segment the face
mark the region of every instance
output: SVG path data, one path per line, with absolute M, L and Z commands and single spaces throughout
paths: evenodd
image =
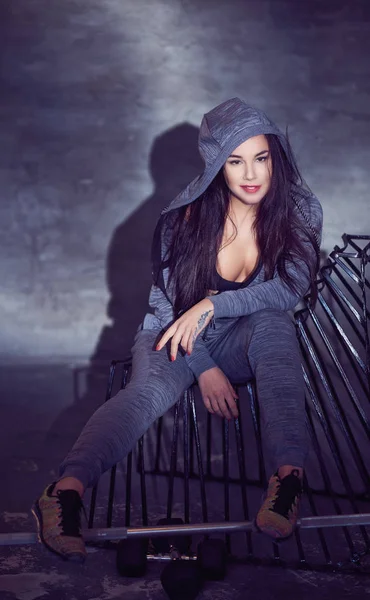
M 271 185 L 272 163 L 267 138 L 263 135 L 259 135 L 249 139 L 238 146 L 228 158 L 223 169 L 225 179 L 231 194 L 231 201 L 239 201 L 246 205 L 257 205 L 266 195 Z

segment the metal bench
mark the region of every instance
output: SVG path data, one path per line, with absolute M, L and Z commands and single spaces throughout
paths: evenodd
M 318 301 L 314 310 L 310 308 L 308 296 L 294 316 L 302 353 L 302 367 L 307 389 L 306 400 L 307 425 L 311 436 L 311 451 L 305 473 L 302 517 L 319 517 L 314 529 L 297 528 L 294 537 L 281 545 L 251 531 L 225 534 L 230 560 L 285 565 L 291 568 L 329 569 L 339 571 L 355 569 L 359 573 L 370 573 L 370 551 L 369 528 L 366 524 L 353 526 L 354 519 L 370 512 L 370 403 L 369 284 L 368 268 L 370 249 L 370 236 L 343 235 L 344 247 L 335 247 L 318 276 Z M 253 381 L 239 388 L 239 418 L 232 423 L 210 416 L 199 401 L 195 385 L 188 389 L 172 410 L 151 427 L 119 468 L 123 470 L 122 491 L 117 490 L 117 465 L 111 470 L 105 526 L 111 527 L 116 519 L 128 528 L 134 520 L 144 527 L 160 516 L 182 516 L 186 524 L 207 523 L 211 521 L 250 521 L 257 510 L 266 480 L 267 468 L 260 426 L 258 398 Z M 118 360 L 111 363 L 106 399 L 110 398 L 114 389 L 125 386 L 130 374 L 131 362 Z M 165 506 L 154 502 L 153 481 L 162 488 L 165 481 L 168 485 Z M 97 487 L 92 491 L 89 520 L 89 528 L 94 524 L 98 491 Z M 344 515 L 337 527 L 337 515 Z M 118 500 L 124 494 L 123 506 Z

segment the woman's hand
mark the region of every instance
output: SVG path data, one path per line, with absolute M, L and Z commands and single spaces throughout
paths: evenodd
M 181 345 L 185 352 L 190 355 L 193 349 L 194 344 L 199 334 L 203 331 L 210 321 L 214 313 L 213 303 L 208 299 L 204 299 L 187 311 L 178 319 L 171 326 L 162 337 L 157 345 L 156 350 L 161 350 L 167 342 L 172 338 L 171 345 L 171 360 L 175 360 L 177 355 L 179 345 Z
M 224 417 L 229 420 L 238 417 L 237 405 L 235 401 L 237 395 L 230 382 L 221 369 L 214 367 L 202 373 L 198 378 L 198 382 L 204 404 L 209 412 Z

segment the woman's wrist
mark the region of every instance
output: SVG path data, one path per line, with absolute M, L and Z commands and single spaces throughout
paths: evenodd
M 210 311 L 214 312 L 214 305 L 212 301 L 208 298 L 204 298 L 206 299 L 202 300 L 202 303 L 204 303 L 205 310 L 208 312 Z

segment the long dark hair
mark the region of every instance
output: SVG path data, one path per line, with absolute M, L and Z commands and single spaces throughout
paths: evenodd
M 169 282 L 174 300 L 175 315 L 179 315 L 207 296 L 210 289 L 215 289 L 215 267 L 222 240 L 223 231 L 228 212 L 230 193 L 221 169 L 204 193 L 192 203 L 166 214 L 161 225 L 172 236 L 167 254 L 164 258 L 169 269 Z M 279 275 L 295 293 L 299 293 L 294 279 L 287 270 L 286 261 L 302 261 L 309 270 L 311 303 L 316 301 L 314 281 L 319 267 L 319 253 L 314 233 L 309 225 L 294 208 L 292 191 L 295 186 L 302 187 L 303 182 L 288 142 L 289 159 L 278 137 L 272 134 L 266 135 L 272 160 L 272 173 L 270 189 L 258 205 L 254 227 L 259 252 L 265 271 L 265 280 L 272 279 L 276 268 Z M 312 244 L 313 253 L 307 253 L 306 242 Z

